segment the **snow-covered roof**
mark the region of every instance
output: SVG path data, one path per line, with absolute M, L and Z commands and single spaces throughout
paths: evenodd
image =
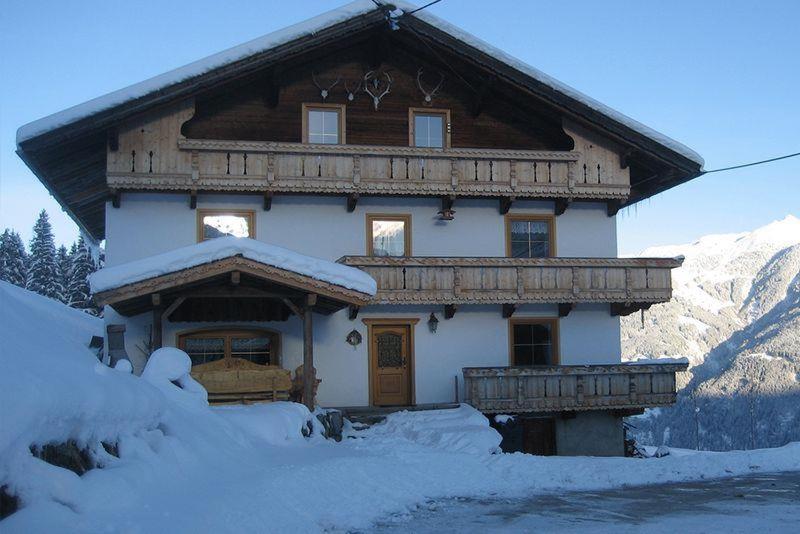
M 24 125 L 17 130 L 17 144 L 127 102 L 139 98 L 216 69 L 306 36 L 313 35 L 325 29 L 358 16 L 373 12 L 377 5 L 371 0 L 356 0 L 345 5 L 302 22 L 274 32 L 160 75 L 83 103 Z M 411 16 L 429 24 L 472 47 L 495 58 L 512 68 L 608 117 L 634 131 L 702 166 L 705 162 L 700 155 L 686 146 L 601 103 L 457 27 L 425 10 L 420 10 Z M 398 8 L 391 16 L 398 17 L 417 8 L 416 5 L 401 0 L 391 2 Z
M 288 249 L 247 238 L 221 237 L 127 263 L 102 269 L 92 274 L 89 279 L 92 293 L 99 293 L 127 285 L 230 257 L 239 256 L 264 264 L 309 277 L 372 296 L 376 293 L 377 287 L 376 281 L 364 271 L 334 262 L 297 253 Z

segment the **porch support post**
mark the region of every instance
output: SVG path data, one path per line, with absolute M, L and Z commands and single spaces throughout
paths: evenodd
M 151 350 L 154 351 L 162 347 L 163 342 L 162 339 L 162 327 L 163 309 L 160 305 L 153 308 L 152 317 L 152 343 Z
M 313 335 L 312 308 L 316 303 L 317 295 L 313 294 L 308 294 L 303 311 L 304 346 L 303 361 L 303 399 L 304 403 L 309 410 L 313 412 L 315 404 L 314 393 L 316 378 L 314 369 L 313 352 Z

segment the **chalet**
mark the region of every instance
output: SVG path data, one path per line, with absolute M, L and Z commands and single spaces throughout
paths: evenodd
M 328 407 L 424 406 L 466 401 L 487 414 L 519 414 L 528 449 L 548 454 L 622 454 L 622 417 L 675 402 L 677 364 L 621 364 L 620 317 L 671 299 L 671 274 L 680 258 L 617 258 L 616 214 L 619 210 L 700 175 L 703 161 L 695 152 L 560 83 L 425 11 L 406 5 L 359 0 L 331 12 L 23 126 L 17 133 L 18 154 L 91 240 L 105 240 L 106 267 L 91 280 L 96 301 L 105 306 L 109 359 L 129 358 L 138 374 L 155 348 L 178 345 L 192 357 L 194 375 L 206 386 L 213 402 L 245 402 L 293 398 Z

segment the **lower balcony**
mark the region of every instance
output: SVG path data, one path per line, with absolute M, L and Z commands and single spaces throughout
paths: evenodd
M 676 401 L 676 373 L 686 371 L 688 364 L 683 363 L 647 364 L 621 364 L 574 366 L 486 367 L 463 369 L 466 402 L 482 412 L 493 413 L 565 412 L 595 410 L 613 410 L 629 413 L 639 412 L 646 408 L 669 406 Z

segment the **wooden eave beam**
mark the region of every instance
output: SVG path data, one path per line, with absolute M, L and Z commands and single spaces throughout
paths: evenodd
M 346 208 L 348 213 L 351 213 L 355 211 L 356 206 L 359 199 L 359 193 L 351 193 L 347 195 L 347 203 Z
M 272 206 L 273 197 L 274 195 L 272 191 L 265 191 L 263 197 L 263 210 L 266 211 L 270 211 Z
M 618 200 L 609 200 L 607 203 L 607 215 L 610 217 L 616 216 L 621 207 L 622 203 Z
M 121 204 L 121 192 L 118 190 L 112 190 L 111 193 L 111 199 L 112 207 L 116 209 L 120 208 Z
M 510 210 L 513 204 L 517 197 L 511 196 L 506 197 L 501 197 L 499 200 L 499 211 L 501 215 L 507 214 Z
M 574 303 L 558 303 L 558 317 L 564 317 L 568 316 L 570 312 L 574 309 Z
M 557 216 L 563 215 L 571 203 L 571 199 L 556 199 L 555 201 L 554 214 Z
M 512 317 L 517 309 L 519 305 L 511 303 L 506 303 L 502 305 L 502 316 L 504 319 L 508 319 Z
M 348 308 L 348 319 L 352 321 L 356 319 L 358 315 L 360 309 L 359 306 L 350 305 Z
M 191 209 L 193 210 L 197 208 L 197 192 L 198 191 L 194 190 L 190 192 L 190 202 L 189 204 Z
M 291 311 L 295 315 L 302 318 L 304 313 L 304 311 L 294 302 L 288 298 L 283 298 L 282 301 Z
M 187 297 L 180 296 L 174 300 L 164 311 L 162 315 L 163 318 L 168 320 L 174 311 L 178 309 L 185 301 Z
M 449 305 L 445 305 L 444 312 L 444 317 L 445 319 L 449 319 L 453 318 L 457 310 L 457 306 L 454 304 L 447 304 Z

